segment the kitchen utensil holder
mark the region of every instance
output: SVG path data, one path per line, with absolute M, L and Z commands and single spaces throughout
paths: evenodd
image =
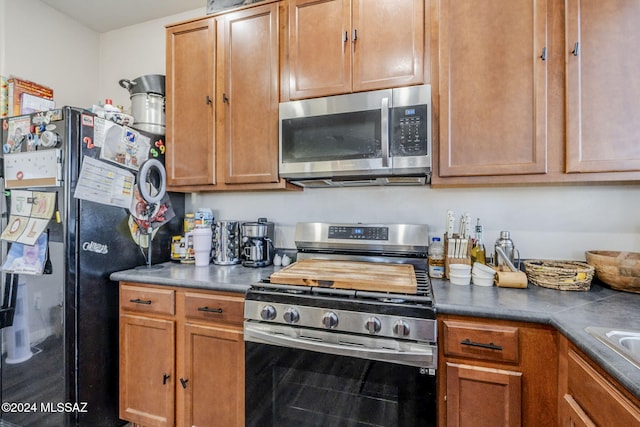
M 473 241 L 469 237 L 467 244 L 466 252 L 467 256 L 459 257 L 450 257 L 448 249 L 449 249 L 449 237 L 446 232 L 444 236 L 445 270 L 445 276 L 448 280 L 450 271 L 449 266 L 451 264 L 462 264 L 471 265 L 471 258 L 470 256 L 473 245 Z M 458 234 L 452 234 L 451 239 L 461 240 Z

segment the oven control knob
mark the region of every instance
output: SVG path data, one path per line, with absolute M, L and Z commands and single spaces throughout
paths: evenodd
M 369 333 L 374 334 L 380 332 L 381 328 L 381 321 L 376 317 L 371 317 L 366 320 L 365 324 L 365 328 Z
M 274 320 L 276 316 L 277 313 L 275 308 L 271 305 L 267 305 L 262 308 L 262 309 L 260 313 L 261 318 L 264 320 Z
M 410 333 L 410 328 L 406 321 L 400 320 L 394 324 L 393 328 L 394 334 L 401 337 L 405 337 L 409 335 Z
M 339 321 L 338 317 L 336 313 L 329 311 L 331 312 L 327 312 L 323 315 L 322 322 L 325 327 L 331 329 L 335 328 L 338 325 Z
M 288 308 L 283 315 L 285 322 L 290 323 L 288 324 L 296 323 L 298 322 L 300 317 L 299 314 L 298 310 L 294 308 Z

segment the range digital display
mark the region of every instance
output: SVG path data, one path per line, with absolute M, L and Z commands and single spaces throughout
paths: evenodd
M 328 239 L 347 239 L 370 240 L 388 240 L 389 236 L 389 231 L 388 227 L 364 227 L 342 226 L 329 226 Z

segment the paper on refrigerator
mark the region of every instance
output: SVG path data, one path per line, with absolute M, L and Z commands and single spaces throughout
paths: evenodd
M 41 235 L 46 229 L 55 209 L 56 192 L 44 192 L 24 190 L 11 190 L 11 213 L 6 227 L 0 236 L 2 240 L 21 243 L 27 245 L 34 245 Z
M 76 198 L 128 209 L 131 205 L 133 196 L 135 181 L 135 175 L 127 170 L 87 156 L 84 156 L 74 196 Z

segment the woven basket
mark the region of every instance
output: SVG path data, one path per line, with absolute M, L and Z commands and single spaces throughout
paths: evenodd
M 525 270 L 529 281 L 538 286 L 560 290 L 589 291 L 595 270 L 592 266 L 583 262 L 569 261 L 534 260 L 524 262 Z

